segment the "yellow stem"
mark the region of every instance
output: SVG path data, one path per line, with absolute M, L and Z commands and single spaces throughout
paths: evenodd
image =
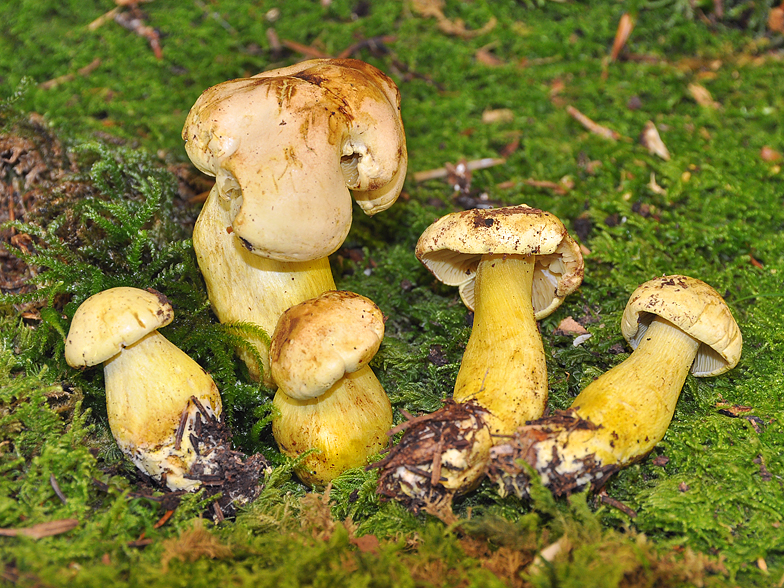
M 493 414 L 488 420 L 493 435 L 508 435 L 526 421 L 538 418 L 542 415 L 546 404 L 548 391 L 546 366 L 542 342 L 534 316 L 532 304 L 533 257 L 485 255 L 480 262 L 476 276 L 474 325 L 463 358 L 455 386 L 454 399 L 459 402 L 474 399 Z
M 369 366 L 365 365 L 356 372 L 348 373 L 321 396 L 308 400 L 295 400 L 279 389 L 272 402 L 281 415 L 273 421 L 273 434 L 283 454 L 295 458 L 312 449 L 319 451 L 307 457 L 296 473 L 305 483 L 323 485 L 347 469 L 367 465 L 368 458 L 380 451 L 387 442 L 387 431 L 392 427 L 392 412 L 389 400 L 380 383 Z
M 220 197 L 217 186 L 211 192 L 194 227 L 193 240 L 198 262 L 206 283 L 209 298 L 215 314 L 222 323 L 237 322 L 248 322 L 258 325 L 271 337 L 280 316 L 288 308 L 336 288 L 328 258 L 304 262 L 284 262 L 261 257 L 250 252 L 232 232 L 232 212 L 230 203 Z M 265 385 L 274 385 L 269 375 L 268 346 L 259 339 L 251 339 L 261 356 L 263 365 L 260 369 L 248 354 L 241 354 L 253 377 L 258 379 L 263 368 Z
M 195 411 L 195 406 L 189 405 L 191 396 L 195 396 L 208 411 L 218 418 L 223 411 L 218 389 L 209 374 L 196 362 L 157 331 L 153 331 L 104 363 L 107 411 L 110 428 L 120 448 L 143 471 L 158 479 L 166 472 L 169 488 L 190 489 L 199 486 L 198 482 L 183 480 L 183 476 L 197 457 L 190 440 L 191 428 L 184 431 L 179 448 L 175 448 L 177 431 L 185 408 Z M 192 414 L 188 414 L 188 425 L 191 426 Z
M 603 448 L 614 461 L 625 464 L 649 452 L 664 435 L 672 419 L 677 401 L 700 344 L 690 336 L 664 319 L 657 316 L 653 320 L 637 348 L 625 361 L 604 374 L 584 389 L 573 401 L 572 406 L 579 416 L 603 427 L 593 433 L 603 439 Z

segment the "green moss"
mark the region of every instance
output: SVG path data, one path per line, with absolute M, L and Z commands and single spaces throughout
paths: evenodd
M 782 462 L 784 234 L 784 172 L 759 155 L 764 145 L 784 153 L 782 35 L 763 34 L 770 1 L 717 3 L 674 0 L 625 2 L 444 2 L 443 15 L 475 30 L 496 19 L 493 29 L 470 39 L 446 35 L 410 2 L 309 1 L 183 3 L 163 0 L 141 5 L 145 21 L 159 33 L 164 59 L 157 60 L 147 40 L 109 20 L 92 30 L 87 25 L 113 7 L 102 3 L 44 1 L 0 4 L 0 88 L 2 129 L 34 134 L 26 113 L 41 113 L 65 140 L 76 167 L 67 178 L 85 187 L 74 203 L 59 187 L 53 193 L 64 202 L 12 225 L 38 240 L 27 260 L 45 267 L 37 294 L 2 298 L 0 311 L 0 528 L 21 527 L 73 516 L 80 525 L 63 535 L 39 539 L 0 537 L 0 564 L 23 585 L 235 585 L 484 586 L 516 580 L 533 586 L 776 585 L 784 573 Z M 298 61 L 300 54 L 273 51 L 266 33 L 273 28 L 279 37 L 335 55 L 357 40 L 388 35 L 381 50 L 354 53 L 389 73 L 400 86 L 412 173 L 442 166 L 445 162 L 494 156 L 517 140 L 504 165 L 473 173 L 472 189 L 504 204 L 526 203 L 555 212 L 588 248 L 585 282 L 554 315 L 540 322 L 548 363 L 552 408 L 564 408 L 595 377 L 623 360 L 629 352 L 618 329 L 624 303 L 638 284 L 663 273 L 686 273 L 707 281 L 726 297 L 744 335 L 744 354 L 738 367 L 719 378 L 687 380 L 671 428 L 650 457 L 619 473 L 607 484 L 607 494 L 637 511 L 636 519 L 596 499 L 577 496 L 567 503 L 540 492 L 533 504 L 499 498 L 488 482 L 455 504 L 462 526 L 455 530 L 375 496 L 375 471 L 352 470 L 334 481 L 327 507 L 319 507 L 296 480 L 270 435 L 270 392 L 251 382 L 233 354 L 246 326 L 215 323 L 188 239 L 197 207 L 180 201 L 168 164 L 186 161 L 179 134 L 188 110 L 202 90 L 219 82 Z M 136 497 L 132 472 L 106 431 L 101 369 L 78 372 L 64 365 L 62 339 L 77 305 L 92 293 L 114 285 L 156 287 L 173 300 L 176 320 L 163 333 L 197 360 L 218 381 L 239 446 L 264 451 L 275 465 L 263 496 L 235 521 L 197 532 L 193 521 L 205 508 L 201 496 L 188 496 L 165 525 L 155 528 L 164 511 L 157 501 Z M 454 289 L 438 285 L 412 254 L 416 239 L 435 218 L 458 208 L 449 186 L 439 180 L 416 183 L 410 175 L 399 203 L 371 219 L 357 211 L 347 243 L 331 260 L 338 286 L 370 296 L 387 316 L 387 337 L 372 365 L 392 399 L 396 417 L 433 411 L 450 393 L 472 322 Z M 566 532 L 574 547 L 538 576 L 503 575 L 497 563 L 513 553 L 524 561 Z M 651 155 L 636 139 L 648 119 L 654 121 L 672 156 L 668 162 Z M 635 27 L 619 61 L 607 60 L 619 17 L 627 10 L 635 16 Z M 568 104 L 624 136 L 614 143 L 589 132 L 567 114 Z M 582 321 L 593 336 L 578 347 L 555 329 L 567 315 Z M 46 298 L 40 321 L 21 320 L 13 305 Z M 558 181 L 566 175 L 575 183 L 565 195 L 532 186 L 527 179 Z M 511 108 L 512 121 L 483 124 L 484 110 Z M 720 108 L 699 105 L 688 85 L 704 85 Z M 481 47 L 492 52 L 501 65 L 487 66 L 476 56 Z M 363 552 L 356 538 L 378 536 L 378 548 Z M 72 73 L 49 90 L 41 83 Z

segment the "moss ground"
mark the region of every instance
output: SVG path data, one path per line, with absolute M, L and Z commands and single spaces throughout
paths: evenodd
M 159 38 L 162 58 L 157 58 L 147 39 L 109 19 L 96 28 L 87 26 L 115 6 L 107 0 L 38 0 L 0 4 L 0 135 L 29 136 L 39 147 L 59 137 L 71 158 L 65 184 L 53 176 L 42 192 L 53 200 L 13 226 L 37 244 L 18 254 L 45 270 L 37 278 L 42 291 L 0 301 L 0 582 L 25 586 L 104 585 L 405 586 L 783 586 L 784 580 L 784 178 L 779 154 L 784 153 L 784 39 L 765 26 L 773 2 L 549 2 L 292 0 L 271 2 L 157 0 L 139 5 L 144 21 Z M 587 249 L 585 282 L 556 313 L 542 322 L 553 408 L 564 408 L 589 381 L 628 356 L 618 323 L 627 298 L 637 285 L 659 274 L 683 273 L 703 279 L 725 296 L 744 334 L 744 354 L 737 368 L 715 379 L 687 379 L 671 428 L 649 457 L 612 478 L 606 494 L 634 510 L 635 518 L 590 495 L 557 501 L 541 490 L 532 503 L 499 498 L 488 483 L 456 504 L 459 529 L 377 500 L 374 472 L 352 471 L 337 479 L 327 495 L 298 485 L 270 437 L 268 391 L 250 383 L 230 351 L 243 330 L 220 327 L 211 315 L 188 239 L 199 204 L 187 203 L 172 171 L 186 168 L 180 133 L 186 113 L 203 89 L 223 81 L 302 60 L 290 41 L 331 56 L 362 40 L 384 38 L 352 53 L 389 73 L 401 89 L 411 171 L 399 203 L 370 220 L 358 211 L 345 247 L 332 259 L 339 287 L 371 297 L 388 317 L 387 338 L 373 364 L 392 400 L 397 418 L 435 409 L 449 395 L 471 327 L 455 290 L 437 285 L 412 254 L 416 239 L 428 223 L 460 207 L 444 180 L 416 182 L 412 173 L 467 159 L 506 156 L 506 164 L 473 173 L 471 195 L 504 204 L 526 203 L 556 213 Z M 159 288 L 173 300 L 177 315 L 165 334 L 204 365 L 218 382 L 239 442 L 246 451 L 262 450 L 276 465 L 262 497 L 236 520 L 216 526 L 200 518 L 205 503 L 200 495 L 186 497 L 166 520 L 167 505 L 138 493 L 140 482 L 120 456 L 106 428 L 100 369 L 75 374 L 62 360 L 62 336 L 78 303 L 94 292 L 117 284 Z M 529 566 L 535 552 L 566 533 L 572 548 L 534 574 Z M 672 157 L 663 161 L 638 142 L 646 121 L 654 121 Z M 631 13 L 636 27 L 617 60 L 608 59 L 620 17 Z M 76 527 L 46 537 L 6 536 L 18 529 L 74 519 Z M 580 346 L 555 329 L 567 315 L 579 320 L 593 336 Z M 590 132 L 567 113 L 570 105 L 621 136 L 612 141 Z M 5 185 L 24 193 L 25 179 L 4 162 Z M 506 119 L 483 122 L 483 113 L 508 108 Z M 533 186 L 528 180 L 562 182 L 566 190 Z M 29 122 L 31 113 L 42 114 L 51 132 Z M 43 294 L 46 305 L 29 305 Z

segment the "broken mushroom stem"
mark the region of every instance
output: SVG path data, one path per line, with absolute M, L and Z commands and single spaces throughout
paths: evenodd
M 672 419 L 679 396 L 690 370 L 697 376 L 717 375 L 737 364 L 742 344 L 740 333 L 725 303 L 717 293 L 704 282 L 683 276 L 665 276 L 642 285 L 632 296 L 623 317 L 623 333 L 635 350 L 628 358 L 592 382 L 576 397 L 568 411 L 528 423 L 517 431 L 510 442 L 492 447 L 488 476 L 496 482 L 502 495 L 513 494 L 522 497 L 528 494 L 528 472 L 517 462 L 522 459 L 540 475 L 543 483 L 557 495 L 569 494 L 590 487 L 594 490 L 600 489 L 612 474 L 647 455 L 664 436 Z

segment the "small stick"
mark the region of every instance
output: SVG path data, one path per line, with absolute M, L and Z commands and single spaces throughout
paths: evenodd
M 632 519 L 637 517 L 637 513 L 632 509 L 618 500 L 613 498 L 608 495 L 603 491 L 599 496 L 602 503 L 606 504 L 621 511 Z
M 77 73 L 68 73 L 39 84 L 39 88 L 46 90 L 51 89 L 63 83 L 69 82 L 75 79 L 77 75 L 84 77 L 88 75 L 98 67 L 101 65 L 101 58 L 96 58 L 89 64 L 77 70 Z
M 212 507 L 213 505 L 213 511 L 215 515 L 215 522 L 218 523 L 224 522 L 223 521 L 225 517 L 221 508 L 218 504 L 217 502 L 213 502 Z
M 385 44 L 395 41 L 396 36 L 387 35 L 363 39 L 349 46 L 336 56 L 343 59 L 348 58 L 357 51 L 366 47 L 372 50 L 380 50 L 385 53 L 386 49 Z
M 620 139 L 622 136 L 618 132 L 598 124 L 586 116 L 573 106 L 569 105 L 566 109 L 569 115 L 571 116 L 581 124 L 588 130 L 593 133 L 614 141 Z
M 441 478 L 441 462 L 443 446 L 443 438 L 439 440 L 435 450 L 432 463 L 432 471 L 430 481 L 432 487 L 435 487 Z
M 50 474 L 50 483 L 55 493 L 62 502 L 63 504 L 67 504 L 67 499 L 66 497 L 60 488 L 54 475 L 55 474 Z
M 189 403 L 188 403 L 182 413 L 180 419 L 177 430 L 175 436 L 175 441 L 174 450 L 180 450 L 186 424 L 188 419 L 189 413 Z
M 281 44 L 287 48 L 308 57 L 315 58 L 329 58 L 330 56 L 315 48 L 282 38 Z
M 560 195 L 564 195 L 569 191 L 568 187 L 562 184 L 556 182 L 548 181 L 541 181 L 532 179 L 528 179 L 524 180 L 524 183 L 529 186 L 540 188 L 549 189 Z
M 110 20 L 113 20 L 120 10 L 121 8 L 120 6 L 116 6 L 116 7 L 100 16 L 93 21 L 87 26 L 88 30 L 93 31 L 100 27 L 106 22 Z
M 174 513 L 174 510 L 169 510 L 164 513 L 164 514 L 153 526 L 154 529 L 157 529 L 163 526 L 171 517 Z
M 485 158 L 466 162 L 466 171 L 472 171 L 491 167 L 504 164 L 506 160 L 502 158 Z M 450 171 L 445 167 L 444 167 L 414 173 L 414 180 L 417 182 L 447 177 Z

